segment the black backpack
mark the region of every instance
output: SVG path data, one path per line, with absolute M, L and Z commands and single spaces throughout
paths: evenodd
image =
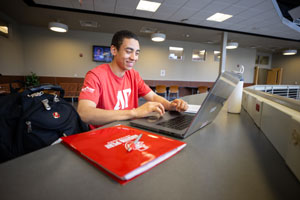
M 64 91 L 60 86 L 54 85 L 44 85 L 28 89 L 23 92 L 0 97 L 0 162 L 5 161 L 50 145 L 57 141 L 60 137 L 88 131 L 88 126 L 81 121 L 80 117 L 74 107 L 63 99 Z M 54 90 L 60 92 L 60 96 L 53 94 L 48 94 L 43 91 Z

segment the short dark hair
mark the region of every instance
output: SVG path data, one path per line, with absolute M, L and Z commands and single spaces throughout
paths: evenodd
M 139 41 L 139 39 L 135 33 L 134 35 L 134 33 L 127 30 L 123 30 L 116 32 L 113 37 L 112 40 L 111 45 L 114 45 L 117 49 L 118 51 L 123 42 L 124 38 L 131 39 L 133 38 L 134 39 L 138 41 Z

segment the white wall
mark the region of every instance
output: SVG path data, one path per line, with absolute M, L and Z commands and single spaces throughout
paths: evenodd
M 294 84 L 299 85 L 300 83 L 300 55 L 299 50 L 298 53 L 296 55 L 290 56 L 284 56 L 280 53 L 281 54 L 275 54 L 273 55 L 272 64 L 272 68 L 283 68 L 282 83 L 283 84 L 287 84 L 287 85 L 291 84 L 292 85 Z
M 92 61 L 92 45 L 110 45 L 112 34 L 101 33 L 97 32 L 78 31 L 70 30 L 66 33 L 58 33 L 50 31 L 46 28 L 29 26 L 22 26 L 21 30 L 22 34 L 24 54 L 24 64 L 25 68 L 23 72 L 18 71 L 18 75 L 25 75 L 34 72 L 40 76 L 51 76 L 84 77 L 87 71 L 97 66 L 99 63 Z M 140 73 L 143 79 L 148 80 L 171 80 L 194 81 L 214 81 L 218 75 L 219 63 L 214 61 L 213 50 L 219 50 L 220 46 L 206 44 L 167 40 L 162 43 L 155 43 L 151 41 L 150 38 L 140 38 L 141 53 L 136 68 Z M 249 83 L 253 83 L 253 74 L 254 72 L 256 49 L 249 49 L 239 48 L 234 50 L 228 50 L 227 55 L 226 70 L 236 70 L 237 63 L 245 65 L 245 82 Z M 184 48 L 184 60 L 178 61 L 168 59 L 168 51 L 169 46 L 179 46 Z M 206 61 L 200 62 L 195 62 L 191 61 L 193 49 L 207 49 Z M 160 76 L 160 69 L 166 69 L 166 74 L 165 78 Z M 13 71 L 7 71 L 13 75 Z M 78 56 L 82 53 L 83 57 Z
M 1 19 L 9 23 L 10 24 L 9 29 L 9 36 L 8 38 L 1 36 L 0 37 L 0 73 L 3 75 L 23 75 L 24 71 L 24 70 L 23 47 L 21 35 L 21 33 L 19 29 L 19 25 L 12 19 L 0 12 L 0 15 Z
M 92 45 L 110 45 L 110 41 L 112 36 L 111 34 L 81 31 L 69 31 L 66 33 L 59 33 L 51 31 L 45 28 L 25 26 L 21 28 L 24 35 L 24 49 L 25 65 L 26 69 L 24 73 L 29 74 L 31 71 L 40 76 L 49 76 L 72 77 L 84 77 L 87 71 L 97 66 L 99 63 L 92 61 Z M 79 57 L 81 53 L 83 56 Z
M 211 45 L 207 44 L 168 40 L 162 43 L 155 43 L 144 37 L 141 42 L 142 53 L 138 62 L 137 67 L 138 71 L 142 74 L 144 79 L 165 80 L 173 80 L 196 81 L 215 81 L 219 72 L 219 62 L 214 61 L 213 50 L 220 50 L 219 45 Z M 243 64 L 245 67 L 245 81 L 252 83 L 253 79 L 256 50 L 250 49 L 239 48 L 234 50 L 227 50 L 227 55 L 226 70 L 237 70 L 237 64 Z M 168 60 L 169 46 L 182 47 L 184 48 L 184 60 Z M 201 62 L 192 61 L 192 53 L 193 49 L 198 49 L 200 50 L 205 49 L 207 52 L 206 60 Z M 165 68 L 166 72 L 166 77 L 160 77 L 160 70 Z

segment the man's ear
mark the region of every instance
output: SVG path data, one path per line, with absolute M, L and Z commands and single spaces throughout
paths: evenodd
M 111 53 L 114 57 L 117 53 L 117 48 L 113 45 L 111 45 L 110 51 L 111 49 Z

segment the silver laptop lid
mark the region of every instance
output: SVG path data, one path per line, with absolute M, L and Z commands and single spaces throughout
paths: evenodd
M 199 110 L 184 135 L 184 137 L 187 137 L 193 133 L 214 120 L 226 101 L 229 97 L 233 91 L 240 80 L 241 79 L 241 75 L 229 72 L 224 72 L 219 75 L 219 76 L 203 102 Z

